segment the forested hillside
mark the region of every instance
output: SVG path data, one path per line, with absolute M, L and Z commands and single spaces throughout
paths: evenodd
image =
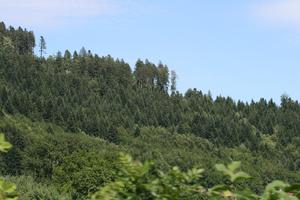
M 166 172 L 175 165 L 184 170 L 194 167 L 202 167 L 208 169 L 200 182 L 208 188 L 224 180 L 211 168 L 217 163 L 227 163 L 237 159 L 243 162 L 242 169 L 253 177 L 251 184 L 245 183 L 248 188 L 260 193 L 266 184 L 275 179 L 279 179 L 292 183 L 300 181 L 300 104 L 284 94 L 279 105 L 270 100 L 261 99 L 257 102 L 248 102 L 236 101 L 229 97 L 219 97 L 215 98 L 196 89 L 191 89 L 182 94 L 176 90 L 176 74 L 162 63 L 154 64 L 147 60 L 138 60 L 135 66 L 130 67 L 125 61 L 107 56 L 101 57 L 84 48 L 77 52 L 59 52 L 54 56 L 45 57 L 44 52 L 45 44 L 40 46 L 40 56 L 33 54 L 36 44 L 33 32 L 20 28 L 6 27 L 4 23 L 0 23 L 0 132 L 3 132 L 13 147 L 8 153 L 1 155 L 0 173 L 16 183 L 20 194 L 26 199 L 83 199 L 116 178 L 116 162 L 119 152 L 130 153 L 134 158 L 142 161 L 155 160 L 155 168 Z

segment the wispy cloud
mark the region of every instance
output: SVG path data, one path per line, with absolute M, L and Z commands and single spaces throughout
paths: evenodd
M 103 15 L 113 15 L 118 13 L 122 10 L 121 5 L 117 3 L 113 0 L 0 0 L 0 20 L 7 21 L 10 23 L 17 24 L 39 26 L 43 25 L 48 26 L 63 24 L 72 20 L 84 20 L 96 17 Z
M 300 0 L 274 0 L 265 3 L 261 3 L 257 6 L 255 7 L 254 11 L 256 15 L 257 16 L 261 19 L 272 24 L 272 25 L 287 26 L 285 25 L 292 26 L 296 26 L 296 28 L 300 28 Z

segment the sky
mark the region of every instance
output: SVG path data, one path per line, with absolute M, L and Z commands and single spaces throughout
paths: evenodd
M 177 89 L 183 93 L 189 88 L 196 88 L 205 92 L 209 91 L 215 96 L 230 96 L 236 100 L 251 101 L 252 99 L 256 101 L 262 97 L 268 99 L 272 98 L 279 103 L 281 94 L 286 94 L 295 99 L 300 100 L 300 93 L 298 87 L 300 83 L 300 15 L 300 0 L 166 0 L 0 0 L 0 19 L 9 25 L 24 27 L 35 32 L 36 37 L 44 36 L 47 44 L 47 55 L 54 55 L 59 50 L 63 52 L 67 49 L 74 51 L 84 47 L 99 55 L 110 55 L 115 58 L 122 58 L 133 67 L 137 59 L 148 59 L 152 62 L 157 63 L 162 62 L 168 66 L 170 70 L 175 70 L 178 76 Z

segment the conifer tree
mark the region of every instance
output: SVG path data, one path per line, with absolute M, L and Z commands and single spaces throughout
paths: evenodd
M 43 56 L 46 52 L 45 53 L 46 48 L 46 44 L 45 40 L 43 36 L 40 37 L 40 40 L 39 49 L 41 59 Z
M 176 91 L 176 85 L 177 83 L 176 82 L 177 76 L 175 71 L 173 69 L 171 72 L 171 91 L 173 95 Z
M 64 59 L 68 59 L 67 60 L 71 59 L 71 54 L 69 50 L 66 50 L 64 54 Z

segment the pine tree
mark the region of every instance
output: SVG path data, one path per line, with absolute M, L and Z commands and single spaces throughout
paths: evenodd
M 45 40 L 43 36 L 40 37 L 40 40 L 39 49 L 41 59 L 43 56 L 46 52 L 45 53 L 46 48 L 46 44 Z
M 173 69 L 171 72 L 171 90 L 172 94 L 175 94 L 176 90 L 176 82 L 177 76 L 175 71 Z
M 71 59 L 71 54 L 69 50 L 66 50 L 64 54 L 64 59 L 68 59 L 67 60 Z
M 79 55 L 81 57 L 86 57 L 87 56 L 87 52 L 85 48 L 83 46 L 80 50 Z
M 6 27 L 4 22 L 0 22 L 0 33 L 5 33 L 6 31 Z

